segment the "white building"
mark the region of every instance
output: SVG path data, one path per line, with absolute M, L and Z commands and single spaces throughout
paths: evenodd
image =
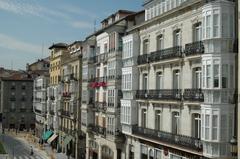
M 90 44 L 84 49 L 86 49 L 83 54 L 83 81 L 84 81 L 82 89 L 83 93 L 82 108 L 82 120 L 81 122 L 83 131 L 86 132 L 86 158 L 100 159 L 111 158 L 116 159 L 121 158 L 122 153 L 124 150 L 123 143 L 124 145 L 124 137 L 121 132 L 120 115 L 121 84 L 122 51 L 122 36 L 124 35 L 128 17 L 135 12 L 120 10 L 102 21 L 102 28 L 91 36 L 96 38 L 95 51 L 95 57 L 92 57 L 92 53 L 89 49 Z M 95 99 L 88 98 L 93 96 Z
M 126 80 L 122 81 L 123 97 L 121 101 L 121 118 L 122 130 L 127 136 L 126 148 L 125 152 L 126 158 L 144 159 L 163 158 L 200 158 L 205 157 L 210 158 L 231 157 L 229 142 L 233 135 L 233 126 L 235 102 L 234 98 L 235 88 L 235 63 L 236 53 L 234 53 L 234 46 L 235 38 L 234 29 L 235 3 L 231 1 L 225 0 L 205 1 L 199 0 L 149 0 L 144 2 L 145 14 L 145 22 L 127 29 L 129 34 L 123 38 L 123 59 L 124 67 L 122 70 L 122 75 Z M 134 60 L 128 60 L 126 56 L 133 57 L 139 53 L 137 61 L 138 67 L 134 66 Z M 134 96 L 134 89 L 138 89 L 135 98 Z M 139 41 L 139 48 L 134 48 L 137 46 L 136 41 Z M 138 53 L 134 52 L 139 49 Z M 138 30 L 139 40 L 137 34 Z
M 47 93 L 47 89 L 49 82 L 49 77 L 44 75 L 38 77 L 34 80 L 33 95 L 33 108 L 34 112 L 36 115 L 36 125 L 35 129 L 36 131 L 35 133 L 37 137 L 41 138 L 42 134 L 47 130 Z

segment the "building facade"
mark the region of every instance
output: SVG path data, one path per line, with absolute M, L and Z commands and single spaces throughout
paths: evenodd
M 81 78 L 82 72 L 81 74 L 82 66 L 82 46 L 80 41 L 77 41 L 72 44 L 68 46 L 68 51 L 70 56 L 64 60 L 61 64 L 61 86 L 62 90 L 61 95 L 61 105 L 58 111 L 59 125 L 59 144 L 63 151 L 67 156 L 71 156 L 77 158 L 78 154 L 80 150 L 81 143 L 81 139 L 79 136 L 81 135 L 80 128 L 80 123 L 78 119 L 80 116 L 80 112 L 81 90 Z
M 50 131 L 54 132 L 55 135 L 58 135 L 58 128 L 59 124 L 58 117 L 58 110 L 60 110 L 61 104 L 61 98 L 62 88 L 60 84 L 61 78 L 61 65 L 65 58 L 67 58 L 68 54 L 67 44 L 61 43 L 56 43 L 58 44 L 54 44 L 49 48 L 51 51 L 50 61 L 49 76 L 49 86 L 47 89 L 47 130 Z M 56 138 L 53 145 L 54 148 L 58 148 L 59 145 Z M 60 149 L 61 148 L 57 149 L 60 150 Z
M 36 137 L 41 138 L 43 133 L 47 130 L 47 88 L 49 84 L 49 76 L 42 75 L 34 79 L 33 90 L 33 109 L 36 116 L 35 127 L 35 136 L 38 136 Z
M 9 129 L 7 130 L 14 129 L 16 132 L 21 131 L 25 131 L 34 130 L 35 126 L 35 116 L 33 112 L 33 83 L 32 79 L 27 76 L 26 74 L 20 74 L 14 75 L 10 77 L 0 79 L 1 81 L 1 99 L 2 121 L 2 128 L 5 129 Z
M 129 29 L 128 32 L 139 31 L 139 55 L 137 59 L 137 71 L 132 67 L 127 69 L 123 68 L 123 77 L 128 79 L 129 85 L 123 83 L 123 91 L 130 89 L 132 93 L 137 86 L 134 84 L 138 83 L 138 88 L 134 98 L 133 94 L 129 93 L 129 97 L 124 96 L 121 107 L 121 112 L 123 132 L 127 135 L 126 146 L 126 157 L 139 159 L 156 158 L 201 158 L 205 157 L 210 158 L 231 157 L 230 148 L 230 141 L 234 134 L 234 110 L 236 105 L 234 97 L 235 89 L 235 63 L 236 53 L 234 52 L 235 32 L 234 20 L 235 12 L 235 2 L 226 0 L 207 1 L 195 0 L 168 0 L 164 1 L 156 0 L 148 0 L 144 2 L 145 14 L 145 22 Z M 132 34 L 123 37 L 127 49 L 128 46 L 127 40 L 137 38 Z M 134 47 L 128 47 L 131 51 L 125 50 L 123 55 L 127 54 L 131 55 L 132 50 L 135 54 Z M 126 72 L 132 69 L 132 74 Z M 131 99 L 126 102 L 126 98 Z M 130 101 L 135 98 L 137 100 Z
M 85 53 L 83 57 L 83 81 L 84 81 L 82 89 L 83 93 L 82 110 L 82 130 L 86 132 L 86 158 L 98 158 L 102 159 L 107 158 L 111 158 L 116 159 L 121 157 L 123 149 L 124 137 L 121 132 L 120 115 L 120 100 L 122 95 L 121 90 L 121 70 L 122 64 L 121 60 L 122 56 L 122 38 L 124 34 L 127 23 L 126 17 L 127 17 L 135 12 L 120 10 L 102 21 L 102 28 L 91 36 L 88 38 L 97 40 L 95 46 L 88 41 L 86 42 Z M 85 107 L 89 105 L 89 108 Z

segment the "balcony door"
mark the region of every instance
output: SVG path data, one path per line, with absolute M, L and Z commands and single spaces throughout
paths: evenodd
M 149 40 L 147 39 L 143 41 L 143 54 L 148 54 L 149 52 Z
M 194 68 L 193 71 L 193 88 L 198 89 L 202 88 L 201 87 L 202 81 L 202 72 L 200 67 L 196 67 L 198 68 Z
M 195 42 L 203 40 L 202 39 L 202 28 L 201 23 L 198 23 L 193 26 L 194 27 L 193 30 L 193 41 Z
M 146 109 L 142 109 L 142 113 L 141 111 L 142 117 L 141 126 L 144 128 L 146 128 L 147 122 L 147 110 Z
M 196 138 L 200 139 L 201 135 L 201 118 L 200 114 L 195 113 L 193 114 L 192 115 L 192 136 Z
M 173 34 L 173 38 L 174 42 L 173 41 L 173 46 L 181 46 L 181 36 L 180 29 L 176 30 L 175 30 Z
M 163 41 L 164 43 L 163 39 L 163 35 L 159 35 L 158 37 L 157 35 L 157 50 L 163 50 L 164 46 Z
M 162 72 L 158 72 L 156 75 L 156 89 L 158 90 L 163 89 L 163 76 Z
M 180 125 L 180 118 L 179 120 L 180 117 L 179 112 L 173 112 L 172 115 L 172 133 L 175 134 L 179 134 L 179 130 L 180 126 L 179 123 Z
M 180 71 L 179 70 L 175 70 L 173 73 L 173 89 L 180 89 Z
M 142 87 L 142 90 L 147 90 L 148 88 L 148 75 L 149 74 L 145 73 L 143 75 L 143 80 L 142 85 L 143 83 Z
M 161 129 L 161 111 L 160 110 L 156 110 L 155 113 L 155 129 L 160 131 Z

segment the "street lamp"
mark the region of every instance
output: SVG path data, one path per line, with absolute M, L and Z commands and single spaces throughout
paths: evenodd
M 238 149 L 236 136 L 233 136 L 231 140 L 230 141 L 230 147 L 231 145 L 230 151 L 232 155 L 232 157 L 237 157 L 237 155 Z

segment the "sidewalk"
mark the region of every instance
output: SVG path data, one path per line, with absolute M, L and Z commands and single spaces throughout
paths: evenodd
M 20 139 L 25 142 L 26 142 L 32 146 L 36 149 L 39 151 L 37 152 L 43 152 L 43 155 L 50 159 L 68 159 L 66 155 L 62 153 L 58 153 L 53 151 L 51 147 L 47 144 L 40 145 L 39 142 L 38 144 L 39 139 L 31 134 L 31 132 L 18 132 L 17 135 L 15 131 L 5 131 L 6 134 L 16 137 Z M 73 159 L 71 156 L 70 159 Z

